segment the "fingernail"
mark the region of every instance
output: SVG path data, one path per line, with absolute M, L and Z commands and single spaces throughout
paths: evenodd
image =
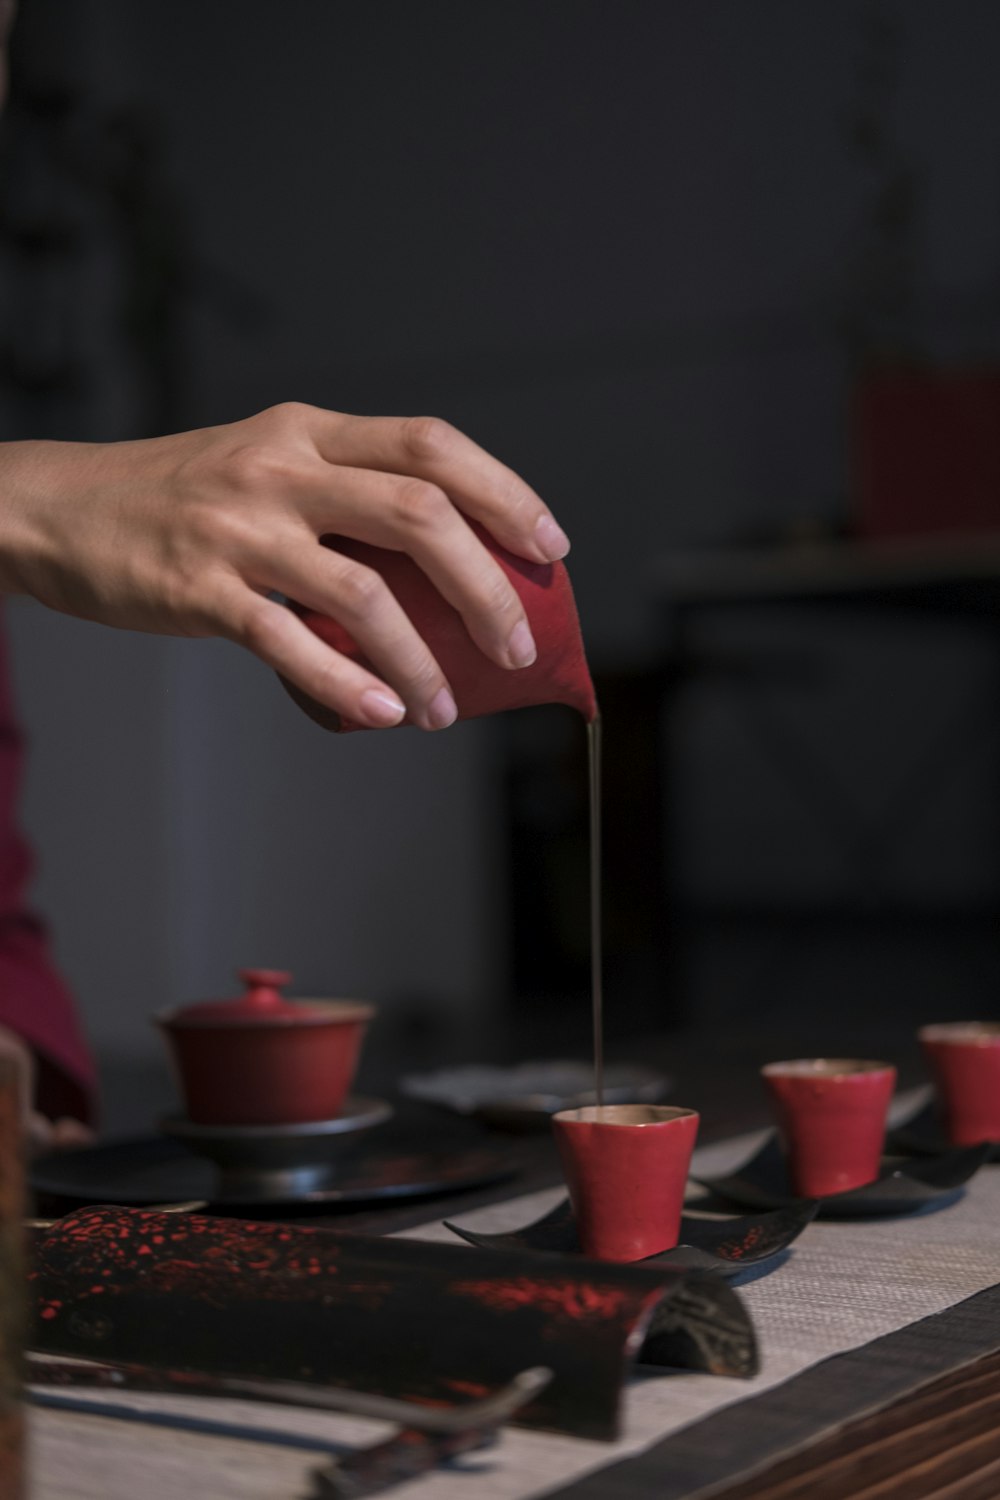
M 458 714 L 456 703 L 450 691 L 446 688 L 441 688 L 428 706 L 427 715 L 428 723 L 432 729 L 445 729 L 454 723 Z
M 405 715 L 405 707 L 400 701 L 389 694 L 375 689 L 368 689 L 361 694 L 360 705 L 365 718 L 373 727 L 390 727 L 400 723 Z
M 529 625 L 522 619 L 513 629 L 508 640 L 508 655 L 515 668 L 523 668 L 531 665 L 537 659 L 537 650 Z
M 570 542 L 568 537 L 551 516 L 545 515 L 538 522 L 535 529 L 536 542 L 548 560 L 554 562 L 566 556 L 570 549 Z

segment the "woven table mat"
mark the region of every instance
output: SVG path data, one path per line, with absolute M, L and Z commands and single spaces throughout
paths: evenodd
M 770 1427 L 772 1442 L 740 1456 L 748 1428 L 736 1404 L 751 1415 L 777 1386 L 794 1393 L 804 1371 L 942 1313 L 1000 1282 L 1000 1166 L 979 1172 L 960 1201 L 938 1212 L 883 1220 L 815 1223 L 809 1226 L 783 1265 L 740 1288 L 759 1330 L 763 1370 L 753 1381 L 640 1371 L 629 1387 L 626 1436 L 614 1446 L 511 1428 L 498 1448 L 401 1488 L 408 1500 L 467 1500 L 473 1483 L 478 1500 L 518 1500 L 556 1494 L 654 1496 L 659 1500 L 693 1496 L 721 1478 L 708 1460 L 726 1445 L 725 1408 L 729 1408 L 732 1457 L 746 1469 L 806 1438 L 802 1415 L 812 1413 L 811 1435 L 822 1403 L 820 1386 L 794 1399 L 796 1419 L 748 1418 L 751 1437 Z M 288 1500 L 306 1493 L 306 1476 L 321 1450 L 375 1440 L 386 1428 L 345 1418 L 226 1401 L 118 1393 L 79 1400 L 157 1416 L 163 1424 L 197 1418 L 220 1425 L 212 1432 L 192 1433 L 47 1409 L 34 1412 L 34 1500 L 133 1500 L 140 1471 L 144 1500 L 184 1496 L 193 1485 L 205 1497 Z M 965 1332 L 913 1331 L 918 1345 L 958 1363 L 1000 1346 L 1000 1292 L 988 1314 L 956 1315 Z M 562 1196 L 558 1190 L 524 1196 L 461 1216 L 462 1225 L 488 1232 L 516 1228 L 536 1218 Z M 829 1426 L 893 1398 L 904 1387 L 874 1380 L 833 1380 L 838 1399 L 829 1398 Z M 757 1135 L 704 1148 L 695 1158 L 701 1173 L 723 1172 L 749 1155 L 761 1139 Z M 677 1434 L 705 1432 L 711 1419 L 719 1425 L 701 1440 L 705 1462 L 700 1470 L 697 1441 L 682 1450 Z M 436 1221 L 406 1234 L 418 1238 L 454 1238 Z M 917 1382 L 924 1366 L 903 1353 L 901 1369 Z M 887 1341 L 884 1357 L 875 1349 L 865 1367 L 893 1364 Z M 648 1460 L 631 1471 L 620 1461 L 647 1451 Z M 588 1484 L 584 1476 L 608 1468 Z M 619 1488 L 604 1490 L 615 1474 Z

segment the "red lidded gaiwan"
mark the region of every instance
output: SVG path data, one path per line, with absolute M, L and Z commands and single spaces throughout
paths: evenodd
M 280 992 L 293 978 L 289 972 L 246 968 L 237 972 L 248 989 L 237 999 L 208 1001 L 160 1013 L 154 1020 L 165 1033 L 178 1073 L 190 1121 L 204 1125 L 285 1125 L 332 1119 L 340 1114 L 355 1074 L 364 1033 L 375 1008 L 361 1001 L 285 999 Z

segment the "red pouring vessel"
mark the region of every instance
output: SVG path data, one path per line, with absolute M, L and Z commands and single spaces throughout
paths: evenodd
M 473 642 L 459 613 L 448 604 L 416 563 L 406 554 L 339 537 L 324 539 L 324 544 L 378 572 L 437 659 L 455 697 L 459 719 L 475 718 L 509 709 L 554 702 L 573 706 L 589 723 L 597 716 L 597 704 L 587 663 L 569 574 L 562 563 L 541 565 L 525 561 L 500 546 L 483 528 L 470 524 L 518 591 L 536 643 L 538 659 L 528 668 L 507 670 L 490 661 Z M 350 634 L 339 623 L 315 611 L 293 606 L 310 629 L 340 653 L 374 670 Z M 285 682 L 294 700 L 317 722 L 330 730 L 349 731 L 366 727 L 342 718 Z
M 924 1026 L 919 1033 L 919 1040 L 935 1081 L 949 1138 L 956 1145 L 974 1145 L 985 1141 L 1000 1142 L 1000 1022 L 960 1022 Z
M 684 1195 L 700 1117 L 692 1110 L 670 1106 L 621 1105 L 617 1106 L 590 1106 L 561 1112 L 553 1117 L 553 1127 L 583 1251 L 594 1258 L 620 1262 L 636 1261 L 675 1247 L 678 1241 Z
M 286 1125 L 334 1119 L 340 1114 L 354 1076 L 363 1038 L 374 1007 L 355 1000 L 286 1000 L 279 991 L 292 980 L 285 971 L 246 969 L 238 972 L 248 989 L 237 999 L 209 1001 L 161 1013 L 154 1019 L 167 1039 L 177 1070 L 190 1122 L 203 1125 Z
M 896 1080 L 896 1070 L 888 1064 L 868 1060 L 815 1058 L 773 1063 L 761 1069 L 774 1108 L 787 1155 L 790 1178 L 795 1192 L 804 1197 L 825 1197 L 873 1182 L 878 1177 L 886 1130 L 887 1115 Z

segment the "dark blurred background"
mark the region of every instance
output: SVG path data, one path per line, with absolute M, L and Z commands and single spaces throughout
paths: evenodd
M 674 1066 L 693 1051 L 742 1065 L 776 1050 L 891 1051 L 905 1061 L 919 1021 L 996 1014 L 1000 969 L 1000 658 L 995 630 L 1000 580 L 1000 11 L 991 0 L 711 0 L 421 0 L 73 0 L 21 0 L 2 143 L 2 436 L 118 439 L 231 420 L 287 398 L 364 413 L 437 413 L 463 428 L 532 481 L 573 537 L 572 574 L 607 725 L 607 1019 L 613 1052 Z M 21 701 L 33 748 L 24 815 L 41 857 L 37 893 L 102 1055 L 112 1128 L 145 1121 L 170 1092 L 148 1016 L 164 1004 L 231 991 L 236 964 L 286 964 L 300 993 L 364 994 L 383 1008 L 367 1057 L 373 1079 L 444 1060 L 588 1054 L 584 730 L 565 710 L 536 710 L 426 738 L 412 732 L 333 739 L 302 718 L 265 669 L 230 646 L 119 635 L 16 600 L 9 609 Z

